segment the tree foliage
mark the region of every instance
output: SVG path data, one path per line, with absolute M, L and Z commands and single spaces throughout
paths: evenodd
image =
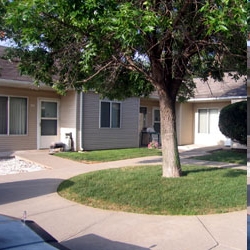
M 122 98 L 147 95 L 154 89 L 158 92 L 161 112 L 161 127 L 163 150 L 163 166 L 171 166 L 175 165 L 176 173 L 171 175 L 180 174 L 180 168 L 175 125 L 175 102 L 178 97 L 182 102 L 192 96 L 195 85 L 192 77 L 200 77 L 205 80 L 210 76 L 217 80 L 222 80 L 224 72 L 231 72 L 234 78 L 246 73 L 246 30 L 247 4 L 245 0 L 149 0 L 130 1 L 116 0 L 26 0 L 12 1 L 2 0 L 6 13 L 3 18 L 6 37 L 12 39 L 16 45 L 16 49 L 11 51 L 12 56 L 20 58 L 20 72 L 33 76 L 38 84 L 42 82 L 51 86 L 63 95 L 69 88 L 74 88 L 79 91 L 94 90 L 99 93 L 110 98 Z
M 238 1 L 128 1 L 60 0 L 53 1 L 39 0 L 22 0 L 12 2 L 6 1 L 7 14 L 5 17 L 7 34 L 17 45 L 16 53 L 21 59 L 20 70 L 33 76 L 37 81 L 52 85 L 61 92 L 72 86 L 78 90 L 87 89 L 95 87 L 98 92 L 115 97 L 123 92 L 123 96 L 148 94 L 152 89 L 148 82 L 154 85 L 157 80 L 152 74 L 154 64 L 165 72 L 165 78 L 169 77 L 181 80 L 182 97 L 189 93 L 192 95 L 192 90 L 194 86 L 190 80 L 194 76 L 205 78 L 212 75 L 215 79 L 222 79 L 224 70 L 244 73 L 245 53 L 245 33 L 246 11 L 243 0 Z M 118 87 L 118 91 L 114 90 Z
M 219 127 L 221 132 L 226 136 L 234 141 L 241 143 L 239 144 L 247 145 L 247 101 L 243 101 L 241 102 L 237 102 L 233 104 L 231 104 L 223 108 L 220 113 L 219 120 Z
M 247 1 L 247 28 L 248 36 L 248 40 L 250 40 L 250 1 Z

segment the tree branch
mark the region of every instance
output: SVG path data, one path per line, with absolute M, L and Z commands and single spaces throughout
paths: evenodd
M 89 77 L 83 80 L 79 81 L 76 82 L 79 83 L 85 83 L 91 80 L 107 68 L 113 63 L 113 60 L 109 62 L 98 70 L 92 75 Z
M 151 82 L 154 86 L 155 80 L 147 73 L 146 72 L 146 71 L 141 68 L 135 64 L 135 63 L 129 56 L 125 56 L 126 59 L 129 64 L 130 65 L 127 65 L 123 63 L 123 66 L 130 70 L 137 71 L 143 74 L 147 80 Z

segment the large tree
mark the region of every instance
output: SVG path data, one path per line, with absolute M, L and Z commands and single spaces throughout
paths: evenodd
M 4 7 L 6 11 L 4 27 L 6 36 L 15 42 L 16 48 L 13 55 L 20 57 L 20 71 L 34 77 L 38 83 L 42 82 L 50 85 L 63 95 L 69 88 L 74 88 L 78 91 L 94 89 L 99 93 L 110 98 L 124 98 L 132 96 L 140 96 L 149 94 L 153 89 L 158 92 L 161 118 L 161 134 L 163 161 L 163 177 L 181 177 L 181 169 L 177 139 L 175 105 L 177 99 L 185 100 L 192 94 L 195 86 L 192 79 L 199 76 L 205 80 L 210 77 L 221 81 L 224 72 L 233 72 L 232 78 L 246 73 L 246 19 L 247 13 L 245 0 L 148 0 L 125 1 L 121 0 L 26 0 L 10 1 L 6 0 Z

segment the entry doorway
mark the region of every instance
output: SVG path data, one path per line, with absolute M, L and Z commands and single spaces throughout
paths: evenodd
M 59 139 L 59 101 L 57 100 L 41 99 L 40 101 L 39 99 L 38 110 L 38 141 L 38 148 L 40 149 L 49 148 L 51 143 L 53 142 L 57 142 Z

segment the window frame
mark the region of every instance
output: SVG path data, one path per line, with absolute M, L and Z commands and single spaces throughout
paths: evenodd
M 0 97 L 4 97 L 7 98 L 7 133 L 5 134 L 0 134 L 0 136 L 27 136 L 28 134 L 28 118 L 29 114 L 28 112 L 29 102 L 29 98 L 25 96 L 21 96 L 5 95 L 0 95 Z M 25 99 L 26 101 L 26 118 L 25 123 L 26 129 L 25 133 L 19 134 L 10 133 L 10 102 L 11 98 L 18 98 Z
M 100 100 L 99 107 L 99 128 L 102 129 L 121 129 L 122 113 L 122 102 L 116 101 L 104 100 Z M 102 103 L 109 103 L 109 115 L 110 117 L 109 122 L 109 126 L 105 127 L 102 126 Z M 112 126 L 113 122 L 113 108 L 112 110 L 113 104 L 119 104 L 119 125 L 118 127 L 114 127 Z
M 153 110 L 152 114 L 153 118 L 152 116 L 153 123 L 152 125 L 154 129 L 157 133 L 160 133 L 161 131 L 161 117 L 160 108 L 158 107 L 154 107 Z M 156 117 L 155 112 L 158 111 L 159 113 L 159 120 L 156 120 Z M 156 131 L 155 126 L 158 125 L 159 127 L 159 131 Z
M 198 134 L 204 134 L 208 135 L 213 134 L 211 130 L 211 124 L 210 126 L 211 116 L 210 118 L 211 114 L 210 111 L 212 110 L 216 110 L 217 112 L 218 118 L 219 116 L 220 110 L 217 108 L 198 108 L 197 112 L 198 114 L 198 123 L 197 130 Z M 200 124 L 200 111 L 202 110 L 206 111 L 206 132 L 199 132 L 201 131 Z

